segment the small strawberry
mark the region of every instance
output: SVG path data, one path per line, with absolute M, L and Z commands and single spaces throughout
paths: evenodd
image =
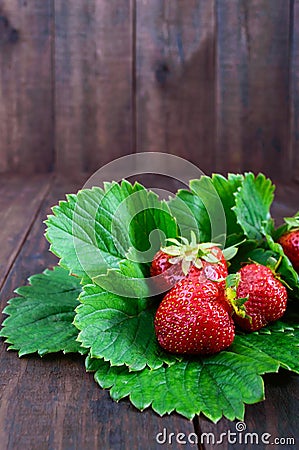
M 217 283 L 207 280 L 202 283 L 193 278 L 188 277 L 178 282 L 166 295 L 160 304 L 156 313 L 155 320 L 155 330 L 158 341 L 162 348 L 172 353 L 181 353 L 206 355 L 216 353 L 230 346 L 234 339 L 234 324 L 229 312 L 229 308 L 226 302 L 219 301 L 219 291 Z
M 233 305 L 236 312 L 233 317 L 234 321 L 243 329 L 249 331 L 257 331 L 269 323 L 277 320 L 282 317 L 286 309 L 287 303 L 287 293 L 286 289 L 283 285 L 275 276 L 270 268 L 262 265 L 253 263 L 245 266 L 241 268 L 236 277 L 237 281 L 234 288 L 230 285 L 227 289 L 227 296 Z
M 178 281 L 186 276 L 201 276 L 201 282 L 207 278 L 213 280 L 224 280 L 228 274 L 227 267 L 227 263 L 224 254 L 217 244 L 211 243 L 207 243 L 197 244 L 195 235 L 192 231 L 190 244 L 186 238 L 181 237 L 181 243 L 176 239 L 168 239 L 173 245 L 162 247 L 160 251 L 154 257 L 150 270 L 151 276 L 159 276 L 159 283 L 169 289 Z
M 299 273 L 299 212 L 296 217 L 290 218 L 285 218 L 287 226 L 288 231 L 281 236 L 278 241 L 283 248 L 284 252 L 291 262 L 295 270 Z

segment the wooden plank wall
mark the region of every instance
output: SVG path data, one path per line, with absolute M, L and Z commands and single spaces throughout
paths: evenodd
M 133 95 L 132 70 L 132 53 L 133 11 L 132 0 L 117 0 L 117 2 L 92 0 L 75 0 L 69 3 L 64 0 L 55 0 L 55 97 L 55 137 L 57 161 L 57 170 L 62 171 L 93 171 L 113 159 L 131 152 L 133 148 L 133 125 L 132 102 Z
M 15 173 L 46 172 L 52 169 L 54 161 L 53 106 L 52 48 L 53 40 L 52 0 L 1 0 L 0 5 L 0 172 L 10 171 Z
M 299 0 L 119 0 L 112 2 L 105 0 L 74 0 L 71 4 L 62 0 L 1 0 L 0 5 L 0 172 L 45 172 L 55 170 L 64 173 L 91 172 L 112 159 L 125 154 L 148 151 L 164 151 L 190 159 L 206 172 L 221 171 L 261 170 L 278 180 L 299 179 Z

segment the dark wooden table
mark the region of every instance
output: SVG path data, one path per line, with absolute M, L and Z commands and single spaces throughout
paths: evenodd
M 126 400 L 115 403 L 110 398 L 108 392 L 100 389 L 93 379 L 92 374 L 87 374 L 84 369 L 84 358 L 76 355 L 64 356 L 60 354 L 41 358 L 37 356 L 18 358 L 16 352 L 7 352 L 7 347 L 2 340 L 0 348 L 1 355 L 0 374 L 0 450 L 36 449 L 67 450 L 126 449 L 197 448 L 196 444 L 179 444 L 172 436 L 172 444 L 158 444 L 155 436 L 165 428 L 168 434 L 186 433 L 185 435 L 196 432 L 199 437 L 204 433 L 214 433 L 217 440 L 222 432 L 235 431 L 235 424 L 224 419 L 215 425 L 201 416 L 189 421 L 176 414 L 161 418 L 150 410 L 139 412 Z M 56 264 L 58 259 L 48 251 L 48 244 L 43 235 L 45 229 L 43 222 L 53 205 L 67 193 L 76 191 L 82 184 L 82 180 L 70 181 L 49 175 L 24 178 L 6 176 L 1 178 L 0 187 L 1 226 L 0 231 L 0 282 L 2 310 L 16 287 L 25 284 L 28 277 Z M 249 432 L 272 434 L 271 439 L 295 437 L 299 446 L 299 410 L 298 406 L 299 392 L 299 377 L 282 371 L 265 377 L 266 399 L 263 403 L 246 407 L 245 423 Z M 275 217 L 280 218 L 296 211 L 298 192 L 296 188 L 287 187 L 278 189 L 278 197 L 273 209 Z M 247 445 L 246 448 L 299 448 L 294 445 L 263 445 Z M 229 444 L 225 438 L 220 449 L 243 449 L 245 444 Z M 203 434 L 204 443 L 199 448 L 210 449 L 219 447 L 208 442 Z

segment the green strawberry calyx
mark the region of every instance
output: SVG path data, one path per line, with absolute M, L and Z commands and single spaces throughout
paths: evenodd
M 284 220 L 287 226 L 287 231 L 294 231 L 299 230 L 299 210 L 294 217 L 290 217 L 284 218 Z
M 191 236 L 190 243 L 185 237 L 171 238 L 166 239 L 166 242 L 172 243 L 173 245 L 161 247 L 161 250 L 165 253 L 173 257 L 168 260 L 172 264 L 182 263 L 182 270 L 185 275 L 187 275 L 192 264 L 193 265 L 200 270 L 203 266 L 202 260 L 203 260 L 211 264 L 216 264 L 220 262 L 218 258 L 214 253 L 215 251 L 214 247 L 220 247 L 220 244 L 212 242 L 198 243 L 194 232 L 192 229 L 189 236 Z M 222 250 L 223 255 L 226 261 L 232 259 L 236 254 L 238 250 L 238 246 L 246 240 L 240 242 Z
M 285 217 L 284 220 L 285 223 L 275 230 L 273 234 L 273 237 L 275 241 L 279 241 L 279 239 L 283 236 L 287 235 L 292 232 L 298 231 L 299 229 L 299 211 L 292 217 Z
M 219 263 L 219 259 L 215 255 L 213 252 L 213 247 L 221 246 L 220 244 L 211 242 L 201 243 L 197 243 L 195 232 L 191 231 L 191 238 L 190 243 L 185 237 L 171 238 L 166 239 L 166 241 L 174 244 L 160 248 L 163 252 L 173 257 L 169 259 L 169 263 L 174 264 L 182 263 L 182 270 L 185 275 L 189 272 L 191 265 L 193 265 L 200 270 L 203 266 L 203 260 L 209 263 L 215 264 Z M 178 240 L 180 238 L 181 242 Z
M 242 298 L 238 298 L 237 293 L 237 289 L 239 284 L 241 280 L 241 276 L 239 272 L 235 274 L 231 274 L 227 276 L 226 281 L 226 298 L 233 308 L 235 314 L 242 318 L 248 319 L 251 324 L 252 318 L 247 313 L 245 304 L 249 297 L 249 296 Z

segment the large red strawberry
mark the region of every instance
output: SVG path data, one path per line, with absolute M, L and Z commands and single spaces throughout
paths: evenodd
M 224 255 L 220 248 L 212 243 L 197 244 L 195 234 L 191 232 L 191 240 L 190 244 L 185 238 L 179 238 L 183 241 L 181 243 L 176 239 L 169 239 L 174 245 L 162 248 L 155 256 L 152 262 L 150 270 L 151 276 L 159 276 L 158 281 L 161 287 L 164 286 L 166 290 L 171 288 L 178 281 L 188 275 L 194 277 L 202 276 L 200 282 L 205 279 L 218 280 L 224 280 L 228 274 L 227 267 L 227 263 Z
M 219 294 L 217 283 L 207 280 L 202 283 L 193 278 L 188 277 L 178 282 L 166 295 L 160 304 L 156 313 L 155 320 L 155 330 L 158 341 L 162 348 L 172 353 L 181 353 L 206 355 L 216 353 L 230 346 L 234 339 L 234 324 L 229 312 L 229 307 Z
M 290 260 L 295 270 L 299 273 L 299 229 L 294 229 L 296 230 L 290 231 L 281 236 L 278 242 L 282 245 L 284 252 L 286 255 Z
M 244 266 L 238 273 L 238 279 L 235 291 L 235 296 L 232 287 L 228 287 L 228 296 L 234 305 L 241 299 L 244 309 L 236 307 L 236 313 L 233 317 L 234 321 L 243 329 L 249 331 L 257 331 L 269 323 L 277 320 L 282 317 L 286 309 L 287 303 L 287 293 L 286 289 L 283 285 L 275 276 L 272 271 L 268 267 L 255 263 Z

